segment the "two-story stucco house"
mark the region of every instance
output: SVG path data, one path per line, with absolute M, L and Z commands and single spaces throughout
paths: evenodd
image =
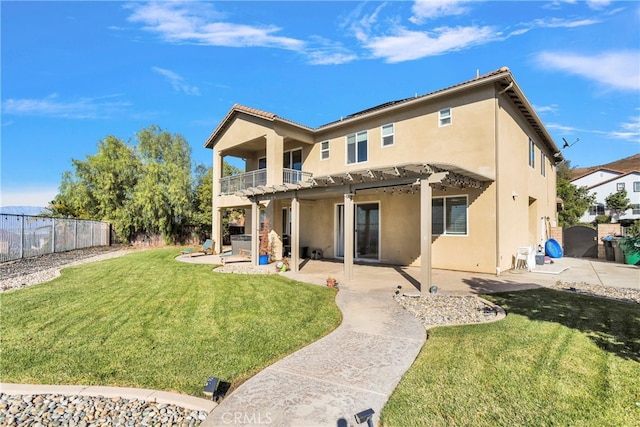
M 213 151 L 213 237 L 220 250 L 222 209 L 246 208 L 246 232 L 252 235 L 253 254 L 257 253 L 261 215 L 268 217 L 273 228 L 276 258 L 290 252 L 292 268 L 297 271 L 301 247 L 320 250 L 324 258 L 343 260 L 346 281 L 351 278 L 354 261 L 420 267 L 422 289 L 431 284 L 431 268 L 493 273 L 511 269 L 517 247 L 544 243 L 547 227 L 556 222 L 556 162 L 562 161 L 562 155 L 507 67 L 450 87 L 420 96 L 385 103 L 315 128 L 306 126 L 270 113 L 235 104 L 204 144 Z M 247 172 L 239 176 L 221 177 L 223 159 L 228 156 L 244 159 Z
M 598 215 L 612 214 L 608 206 L 606 206 L 606 198 L 620 190 L 626 190 L 630 203 L 631 207 L 618 215 L 613 213 L 613 221 L 625 223 L 640 219 L 640 170 L 624 172 L 603 168 L 599 168 L 582 175 L 575 178 L 570 182 L 577 187 L 587 187 L 590 195 L 595 195 L 596 201 L 594 205 L 584 213 L 579 222 L 594 222 Z

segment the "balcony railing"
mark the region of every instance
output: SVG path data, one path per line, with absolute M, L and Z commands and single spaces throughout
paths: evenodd
M 242 174 L 233 176 L 224 177 L 220 179 L 220 194 L 224 195 L 233 194 L 239 191 L 254 187 L 265 186 L 266 182 L 267 173 L 266 169 L 259 169 Z M 312 177 L 311 173 L 292 169 L 284 168 L 283 171 L 283 184 L 296 184 L 307 181 Z

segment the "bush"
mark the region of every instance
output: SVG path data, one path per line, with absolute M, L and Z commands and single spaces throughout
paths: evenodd
M 595 222 L 597 224 L 606 224 L 611 223 L 611 216 L 607 215 L 598 215 L 597 217 L 596 215 Z

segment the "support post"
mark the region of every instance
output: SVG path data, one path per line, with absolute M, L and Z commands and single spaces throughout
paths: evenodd
M 421 179 L 420 204 L 420 228 L 421 244 L 420 242 L 421 258 L 420 287 L 420 291 L 424 290 L 428 291 L 432 284 L 431 269 L 431 262 L 432 256 L 431 252 L 432 236 L 432 189 L 427 179 Z
M 354 243 L 354 236 L 355 232 L 354 223 L 354 208 L 353 193 L 349 192 L 344 194 L 344 279 L 348 284 L 353 278 Z
M 297 193 L 297 191 L 291 201 L 291 255 L 290 266 L 293 272 L 299 272 L 299 250 L 300 246 L 299 242 L 300 234 L 299 235 L 300 227 L 300 217 L 299 213 L 300 209 L 300 205 Z
M 260 232 L 259 209 L 259 205 L 255 198 L 252 202 L 252 209 L 251 213 L 252 223 L 251 243 L 252 253 L 252 264 L 255 266 L 259 265 L 259 238 Z

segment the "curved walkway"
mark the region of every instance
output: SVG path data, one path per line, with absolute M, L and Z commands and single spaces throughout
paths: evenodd
M 355 414 L 371 407 L 376 412 L 372 419 L 376 425 L 381 410 L 403 375 L 416 358 L 426 339 L 426 331 L 416 318 L 403 309 L 392 297 L 395 284 L 373 280 L 366 283 L 341 285 L 336 301 L 344 316 L 342 324 L 329 335 L 273 364 L 250 379 L 219 403 L 202 425 L 204 427 L 237 425 L 320 426 L 353 425 Z

